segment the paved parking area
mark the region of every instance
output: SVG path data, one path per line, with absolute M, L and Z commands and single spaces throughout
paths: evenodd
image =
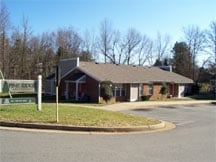
M 126 110 L 122 112 L 143 116 L 148 116 L 173 122 L 177 125 L 176 129 L 162 132 L 150 133 L 124 134 L 115 134 L 111 135 L 103 134 L 82 134 L 52 133 L 30 132 L 0 130 L 0 162 L 7 162 L 58 162 L 60 161 L 69 162 L 132 162 L 130 161 L 139 162 L 216 162 L 216 106 L 208 104 L 209 105 L 183 106 L 175 106 L 152 108 L 137 108 L 133 110 Z
M 178 105 L 172 106 L 158 106 L 154 108 L 136 108 L 131 110 L 121 111 L 123 112 L 136 115 L 142 116 L 146 116 L 162 120 L 169 121 L 173 123 L 177 126 L 192 124 L 196 124 L 197 122 L 200 126 L 200 122 L 208 124 L 208 120 L 206 116 L 211 115 L 209 111 L 212 111 L 212 114 L 214 114 L 216 110 L 216 105 L 210 104 L 201 104 L 199 105 L 194 105 L 182 106 Z M 211 121 L 214 123 L 214 120 Z M 212 116 L 213 118 L 215 117 L 213 116 Z M 215 106 L 215 110 L 214 108 Z

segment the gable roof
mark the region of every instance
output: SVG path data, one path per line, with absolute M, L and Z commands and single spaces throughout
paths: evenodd
M 108 80 L 114 83 L 139 83 L 160 82 L 170 82 L 182 84 L 187 83 L 192 83 L 194 82 L 190 79 L 181 75 L 175 73 L 162 70 L 160 68 L 154 67 L 146 67 L 129 65 L 125 65 L 107 64 L 102 63 L 86 62 L 80 62 L 78 67 L 77 68 L 88 75 L 99 81 L 103 81 Z
M 69 71 L 78 66 L 79 66 L 79 58 L 70 58 L 68 59 L 64 59 L 60 60 L 59 65 L 58 65 L 60 68 L 61 77 L 65 76 L 65 74 L 66 76 L 68 72 L 71 72 Z

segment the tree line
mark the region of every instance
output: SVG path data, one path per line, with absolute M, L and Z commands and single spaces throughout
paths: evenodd
M 169 35 L 163 35 L 157 32 L 157 37 L 153 39 L 144 34 L 132 27 L 125 32 L 121 32 L 114 28 L 110 20 L 106 19 L 102 20 L 96 33 L 86 30 L 83 35 L 79 33 L 71 26 L 69 27 L 59 28 L 55 31 L 44 32 L 38 35 L 34 35 L 27 18 L 23 16 L 21 25 L 17 27 L 10 22 L 10 14 L 3 0 L 0 5 L 0 69 L 6 78 L 11 79 L 35 79 L 38 74 L 42 74 L 44 78 L 51 74 L 55 69 L 54 67 L 58 64 L 59 60 L 64 58 L 79 57 L 83 61 L 97 61 L 106 63 L 121 64 L 135 64 L 141 66 L 147 65 L 150 66 L 172 65 L 174 67 L 174 71 L 178 73 L 198 81 L 203 71 L 213 74 L 216 74 L 216 21 L 211 21 L 208 29 L 202 30 L 197 26 L 189 26 L 183 29 L 183 40 L 172 45 L 171 40 Z M 203 61 L 201 66 L 197 64 L 198 58 L 204 55 L 208 57 Z

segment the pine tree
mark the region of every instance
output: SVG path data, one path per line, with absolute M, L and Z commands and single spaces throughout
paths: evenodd
M 174 72 L 175 72 L 184 76 L 191 78 L 193 78 L 192 73 L 193 69 L 192 62 L 192 57 L 189 48 L 185 42 L 176 42 L 173 49 L 173 62 Z

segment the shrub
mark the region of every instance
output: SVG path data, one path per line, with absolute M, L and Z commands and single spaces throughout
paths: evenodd
M 143 95 L 142 97 L 141 95 L 141 100 L 144 101 L 149 101 L 150 97 L 150 95 Z
M 163 94 L 164 95 L 168 93 L 168 88 L 166 84 L 164 82 L 163 85 L 160 90 L 160 94 L 162 94 L 162 99 L 163 98 Z
M 210 91 L 210 84 L 208 83 L 201 83 L 199 84 L 200 90 L 199 88 L 199 93 L 209 93 Z
M 104 81 L 102 82 L 101 83 L 100 92 L 100 96 L 107 102 L 108 101 L 113 97 L 111 85 L 111 81 Z
M 166 84 L 163 84 L 163 85 L 160 90 L 160 94 L 164 95 L 168 93 L 168 88 Z

